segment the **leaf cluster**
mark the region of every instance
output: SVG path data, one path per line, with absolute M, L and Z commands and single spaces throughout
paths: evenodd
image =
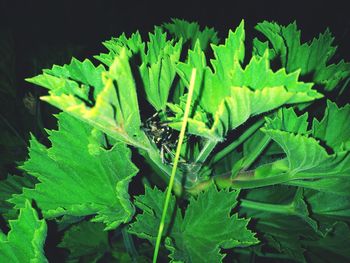
M 57 116 L 58 130 L 47 130 L 49 145 L 31 134 L 27 161 L 19 166 L 22 175 L 9 175 L 0 182 L 0 211 L 11 229 L 0 233 L 0 257 L 9 262 L 47 262 L 43 248 L 47 232 L 47 222 L 54 224 L 61 239 L 56 249 L 65 250 L 67 262 L 150 262 L 156 240 L 175 151 L 174 143 L 169 142 L 182 126 L 192 69 L 197 71 L 185 140 L 164 227 L 160 260 L 175 262 L 221 262 L 225 261 L 252 262 L 266 259 L 272 262 L 349 262 L 350 255 L 346 245 L 350 240 L 350 105 L 338 105 L 328 99 L 330 91 L 340 96 L 350 75 L 350 64 L 344 61 L 331 64 L 330 60 L 336 52 L 329 29 L 308 43 L 300 43 L 300 33 L 295 23 L 285 26 L 265 21 L 255 27 L 267 40 L 254 39 L 252 55 L 246 53 L 244 20 L 234 30 L 230 30 L 225 40 L 220 41 L 212 28 L 201 29 L 198 24 L 176 19 L 155 28 L 144 41 L 138 31 L 129 37 L 124 34 L 103 43 L 107 51 L 96 56 L 97 61 L 72 59 L 70 63 L 62 66 L 55 65 L 27 81 L 47 89 L 48 93 L 40 98 L 61 110 Z M 155 137 L 164 142 L 160 146 Z

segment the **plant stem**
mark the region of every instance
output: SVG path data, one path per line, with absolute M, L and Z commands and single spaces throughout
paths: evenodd
M 127 231 L 126 227 L 123 227 L 121 231 L 122 233 L 123 240 L 125 248 L 127 252 L 132 258 L 133 262 L 136 262 L 138 254 L 134 245 L 134 243 L 132 237 Z
M 166 216 L 169 205 L 170 200 L 176 172 L 182 146 L 185 134 L 191 104 L 196 76 L 196 69 L 193 67 L 192 71 L 188 94 L 184 116 L 177 146 L 175 155 L 174 162 L 168 188 L 167 189 L 166 196 L 161 219 L 159 227 L 158 232 L 153 258 L 153 263 L 156 263 L 159 251 L 162 235 L 165 223 Z
M 169 167 L 163 163 L 160 157 L 158 152 L 150 148 L 148 151 L 142 150 L 144 149 L 139 149 L 139 153 L 146 159 L 147 163 L 151 166 L 153 171 L 161 178 L 167 183 L 171 174 L 171 171 Z M 177 178 L 175 177 L 174 183 L 173 190 L 176 196 L 181 196 L 182 194 L 182 183 L 181 178 Z
M 207 159 L 209 155 L 215 147 L 216 146 L 218 142 L 217 141 L 209 140 L 208 140 L 197 157 L 195 162 L 198 163 L 203 163 Z
M 215 182 L 221 187 L 229 187 L 246 189 L 267 186 L 277 184 L 285 183 L 286 182 L 293 179 L 289 173 L 282 173 L 271 177 L 261 178 L 254 178 L 254 171 L 250 171 L 246 173 L 248 174 L 243 173 L 244 175 L 239 174 L 237 177 L 233 178 L 226 177 L 226 178 L 218 176 L 218 178 L 215 178 Z
M 212 164 L 215 164 L 236 148 L 242 143 L 249 137 L 259 128 L 263 125 L 265 121 L 264 119 L 260 119 L 245 131 L 238 139 L 234 141 L 229 145 L 216 154 L 214 158 L 212 160 Z
M 249 168 L 252 164 L 259 156 L 263 150 L 267 147 L 271 140 L 271 138 L 267 135 L 265 135 L 263 139 L 259 143 L 256 147 L 256 150 L 247 156 L 247 157 L 244 161 L 242 169 L 245 170 Z
M 294 208 L 292 204 L 283 205 L 266 203 L 242 199 L 241 202 L 241 207 L 257 210 L 272 213 L 284 214 L 291 215 L 295 214 Z

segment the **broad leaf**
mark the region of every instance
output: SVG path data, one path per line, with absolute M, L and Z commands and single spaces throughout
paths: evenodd
M 43 70 L 44 74 L 46 74 L 60 78 L 72 80 L 89 87 L 89 86 L 94 87 L 94 98 L 102 90 L 103 86 L 101 76 L 105 69 L 102 65 L 95 67 L 90 60 L 86 59 L 82 62 L 74 58 L 73 57 L 70 64 L 62 66 L 53 65 L 52 69 Z M 90 99 L 87 97 L 81 97 L 87 100 Z M 84 86 L 81 86 L 81 89 L 89 90 L 84 88 Z M 40 85 L 45 83 L 33 83 Z M 45 87 L 50 89 L 50 85 Z
M 133 176 L 137 173 L 137 169 L 130 160 L 130 151 L 124 143 L 116 143 L 111 150 L 106 150 L 101 146 L 96 151 L 96 146 L 99 142 L 92 133 L 92 129 L 89 125 L 77 120 L 65 113 L 58 115 L 59 123 L 59 131 L 50 131 L 49 138 L 53 146 L 48 149 L 32 137 L 29 155 L 29 159 L 22 167 L 26 172 L 34 176 L 39 180 L 34 189 L 24 189 L 22 195 L 16 195 L 11 201 L 18 207 L 23 207 L 24 198 L 34 199 L 37 203 L 46 218 L 54 218 L 64 215 L 79 216 L 96 215 L 92 220 L 105 223 L 108 229 L 117 227 L 118 225 L 130 221 L 135 209 L 129 200 L 128 189 L 128 184 Z
M 312 132 L 313 136 L 325 142 L 327 146 L 331 147 L 335 152 L 346 151 L 350 151 L 350 132 L 349 134 L 350 127 L 350 123 L 349 119 L 350 115 L 350 104 L 349 104 L 342 108 L 336 107 L 338 106 L 330 101 L 327 101 L 327 107 L 323 119 L 319 121 L 315 119 L 312 126 Z
M 172 23 L 166 23 L 162 26 L 165 28 L 173 35 L 178 39 L 182 39 L 184 43 L 190 40 L 193 48 L 198 40 L 200 45 L 203 50 L 206 50 L 209 44 L 216 44 L 220 41 L 217 36 L 217 32 L 212 28 L 205 27 L 203 31 L 201 31 L 199 25 L 195 22 L 188 22 L 184 20 L 178 19 L 172 19 Z
M 316 190 L 318 191 L 330 193 L 338 195 L 346 196 L 350 196 L 349 186 L 350 187 L 349 181 L 347 177 L 339 178 L 332 178 L 317 179 L 311 180 L 298 180 L 288 181 L 287 184 L 290 185 L 298 186 Z
M 156 238 L 158 230 L 159 223 L 161 218 L 165 197 L 165 193 L 156 188 L 153 189 L 146 185 L 145 190 L 145 194 L 141 196 L 136 196 L 135 199 L 134 204 L 144 212 L 136 216 L 136 221 L 130 224 L 129 232 L 136 235 L 141 238 L 147 239 L 153 243 L 155 243 Z M 175 221 L 182 222 L 181 212 L 177 207 L 175 212 L 175 198 L 173 195 L 169 204 L 168 213 L 169 216 L 166 218 L 165 225 L 164 229 L 168 229 L 172 214 L 176 213 L 176 217 Z M 173 226 L 176 230 L 175 231 L 179 231 L 178 227 L 175 223 Z M 162 232 L 166 234 L 166 231 Z
M 0 257 L 2 262 L 20 263 L 31 262 L 48 262 L 44 254 L 43 247 L 46 237 L 47 227 L 44 220 L 39 220 L 36 211 L 31 207 L 30 202 L 26 200 L 23 208 L 20 209 L 18 219 L 9 221 L 11 229 L 6 237 L 0 230 Z
M 298 82 L 299 70 L 289 74 L 283 68 L 274 73 L 270 68 L 268 51 L 266 51 L 262 57 L 254 56 L 245 68 L 242 65 L 245 51 L 244 44 L 245 33 L 244 32 L 244 23 L 242 22 L 235 32 L 230 31 L 224 45 L 212 45 L 214 53 L 215 59 L 211 60 L 213 71 L 207 66 L 203 53 L 197 44 L 194 50 L 189 52 L 189 57 L 188 62 L 179 64 L 178 68 L 179 74 L 185 83 L 189 83 L 191 69 L 195 67 L 197 70 L 196 86 L 194 92 L 194 98 L 205 111 L 212 116 L 213 120 L 211 123 L 194 122 L 190 119 L 189 126 L 193 123 L 195 134 L 212 139 L 218 138 L 222 140 L 227 132 L 239 126 L 243 123 L 251 116 L 257 115 L 274 109 L 286 104 L 306 102 L 322 97 L 323 96 L 312 89 L 312 83 L 308 83 Z M 172 124 L 175 126 L 180 124 Z
M 104 225 L 100 223 L 94 223 L 86 221 L 73 226 L 65 232 L 62 240 L 59 247 L 68 249 L 70 252 L 68 260 L 70 262 L 96 262 L 103 257 L 103 256 L 109 249 L 108 236 L 108 232 L 104 231 Z
M 349 151 L 344 151 L 341 147 L 339 152 L 336 147 L 332 149 L 337 152 L 333 154 L 327 153 L 326 149 L 320 145 L 318 141 L 312 137 L 308 137 L 306 129 L 307 125 L 306 119 L 306 115 L 299 117 L 295 117 L 289 118 L 287 122 L 282 122 L 286 114 L 283 114 L 274 120 L 269 120 L 263 130 L 267 134 L 280 145 L 287 155 L 288 165 L 288 172 L 292 175 L 296 175 L 301 172 L 300 177 L 307 178 L 324 178 L 328 176 L 348 176 L 350 173 L 350 156 Z M 349 122 L 344 119 L 346 113 L 345 109 L 340 110 L 328 102 L 328 112 L 331 112 L 334 118 L 340 120 L 344 120 L 342 125 L 349 126 Z M 320 125 L 317 121 L 314 124 L 313 134 L 320 134 L 324 131 L 323 139 L 330 141 L 329 145 L 336 146 L 340 143 L 334 142 L 333 135 L 327 135 L 332 132 L 325 133 L 324 129 L 324 125 Z M 340 128 L 336 126 L 328 126 L 328 128 L 333 127 L 332 131 L 338 135 L 337 140 L 346 142 L 350 139 L 345 131 L 334 131 Z M 279 130 L 275 125 L 280 125 Z M 327 115 L 324 120 L 328 119 Z
M 286 26 L 281 26 L 276 23 L 264 21 L 256 26 L 256 29 L 264 34 L 270 42 L 275 53 L 279 55 L 282 63 L 282 66 L 286 68 L 287 72 L 292 72 L 300 69 L 302 75 L 312 74 L 313 81 L 324 86 L 326 91 L 331 91 L 337 86 L 340 81 L 350 76 L 350 64 L 346 63 L 342 60 L 337 64 L 332 64 L 328 65 L 330 59 L 334 56 L 336 49 L 332 44 L 334 39 L 328 29 L 322 34 L 320 34 L 318 38 L 314 38 L 311 42 L 300 44 L 300 30 L 298 30 L 295 22 Z M 260 41 L 255 41 L 255 47 L 261 55 L 263 49 L 267 47 L 266 45 L 262 45 Z
M 103 42 L 103 45 L 108 49 L 109 53 L 102 53 L 98 56 L 94 56 L 95 58 L 103 63 L 108 66 L 111 66 L 116 56 L 119 56 L 123 49 L 126 48 L 128 57 L 131 57 L 136 54 L 143 51 L 146 45 L 142 42 L 141 35 L 137 32 L 133 34 L 128 39 L 124 33 L 120 36 L 121 37 L 115 38 L 114 37 L 107 41 Z
M 340 196 L 336 194 L 321 192 L 313 190 L 305 190 L 305 195 L 308 205 L 311 207 L 312 213 L 321 216 L 331 217 L 331 218 L 350 221 L 350 196 Z
M 170 88 L 172 87 L 176 72 L 176 65 L 179 60 L 181 51 L 182 44 L 181 41 L 174 43 L 174 41 L 166 41 L 167 34 L 162 32 L 161 28 L 156 27 L 154 34 L 149 35 L 150 40 L 147 44 L 147 53 L 141 52 L 143 64 L 139 67 L 146 94 L 146 98 L 157 111 L 164 110 L 168 99 Z
M 31 82 L 49 89 L 49 96 L 42 97 L 42 99 L 83 121 L 101 130 L 113 138 L 138 147 L 146 148 L 149 142 L 146 136 L 140 129 L 141 123 L 135 85 L 128 60 L 127 51 L 124 47 L 116 57 L 108 72 L 102 72 L 102 67 L 94 68 L 87 60 L 81 64 L 75 61 L 71 66 L 54 69 L 36 77 L 27 80 Z M 80 82 L 84 79 L 94 86 L 83 85 L 79 86 L 79 83 L 71 79 L 75 74 Z M 85 68 L 89 74 L 85 78 L 74 71 L 82 72 Z M 61 74 L 59 78 L 49 74 Z M 92 99 L 90 95 L 92 91 L 94 95 Z M 89 79 L 89 75 L 94 76 Z M 102 81 L 103 86 L 99 86 Z
M 243 247 L 253 245 L 258 242 L 253 233 L 247 229 L 248 220 L 238 218 L 237 214 L 230 215 L 232 208 L 236 205 L 237 191 L 232 191 L 224 190 L 218 191 L 213 185 L 207 190 L 199 194 L 197 198 L 191 198 L 183 218 L 178 208 L 174 214 L 175 200 L 172 199 L 167 219 L 165 231 L 168 233 L 166 239 L 166 246 L 171 252 L 170 257 L 173 262 L 221 262 L 224 256 L 220 251 L 221 248 L 229 249 L 236 247 Z M 166 194 L 156 189 L 152 190 L 146 188 L 146 194 L 137 200 L 136 205 L 143 210 L 143 214 L 136 216 L 136 222 L 131 225 L 130 232 L 137 235 L 142 238 L 146 238 L 154 242 L 156 237 L 162 209 Z M 172 223 L 172 227 L 169 228 L 170 216 L 173 215 Z
M 314 127 L 311 131 L 307 130 L 307 114 L 298 117 L 292 109 L 282 109 L 273 119 L 267 118 L 265 126 L 261 130 L 279 145 L 286 155 L 286 159 L 281 159 L 270 163 L 259 166 L 253 173 L 240 173 L 230 182 L 236 187 L 255 187 L 280 183 L 284 183 L 303 186 L 313 189 L 330 192 L 336 192 L 336 189 L 326 189 L 332 186 L 339 186 L 339 190 L 343 195 L 347 195 L 346 185 L 349 185 L 346 179 L 350 174 L 350 152 L 344 147 L 349 139 L 347 133 L 342 130 L 338 131 L 336 127 L 326 132 L 323 124 L 328 119 L 327 114 L 321 124 L 317 121 L 314 122 Z M 327 112 L 332 112 L 332 117 L 343 121 L 342 125 L 346 128 L 348 121 L 345 116 L 349 105 L 339 109 L 329 102 Z M 335 148 L 330 147 L 330 154 L 327 149 L 312 135 L 316 134 Z M 332 132 L 338 135 L 337 140 L 334 139 Z M 331 177 L 335 181 L 328 181 Z M 303 182 L 299 179 L 306 180 Z

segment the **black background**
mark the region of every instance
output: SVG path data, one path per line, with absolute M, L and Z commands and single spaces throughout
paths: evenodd
M 350 14 L 346 1 L 293 1 L 209 1 L 205 3 L 201 1 L 125 1 L 107 0 L 84 1 L 64 0 L 59 1 L 45 0 L 14 0 L 12 1 L 2 1 L 0 8 L 1 12 L 2 26 L 10 29 L 14 35 L 17 58 L 26 57 L 44 46 L 56 45 L 77 45 L 82 46 L 86 56 L 95 54 L 102 50 L 101 42 L 108 39 L 112 36 L 118 36 L 121 32 L 131 33 L 137 30 L 144 34 L 152 30 L 154 25 L 159 25 L 165 22 L 169 22 L 171 18 L 181 18 L 192 21 L 197 21 L 202 26 L 211 26 L 218 30 L 221 38 L 226 36 L 228 29 L 234 29 L 242 19 L 245 19 L 248 40 L 254 33 L 253 27 L 256 23 L 266 20 L 272 20 L 284 24 L 290 23 L 296 20 L 299 27 L 302 31 L 302 39 L 306 41 L 324 31 L 326 27 L 330 28 L 336 39 L 335 44 L 339 45 L 339 51 L 344 59 L 349 59 L 349 53 L 348 48 L 349 44 Z

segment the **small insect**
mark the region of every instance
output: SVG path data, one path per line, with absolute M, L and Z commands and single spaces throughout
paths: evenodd
M 144 122 L 142 128 L 151 141 L 154 142 L 158 149 L 160 149 L 161 156 L 163 163 L 171 163 L 171 159 L 174 155 L 174 150 L 176 147 L 178 139 L 178 132 L 170 127 L 168 122 L 161 120 L 161 114 L 165 113 L 161 111 L 158 111 Z

